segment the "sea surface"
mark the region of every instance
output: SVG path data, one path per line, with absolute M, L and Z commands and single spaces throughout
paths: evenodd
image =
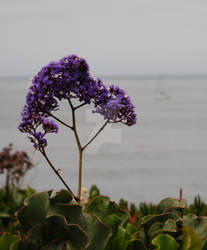
M 151 202 L 157 202 L 166 197 L 178 197 L 180 188 L 183 188 L 183 195 L 190 203 L 198 193 L 207 202 L 207 76 L 163 76 L 161 77 L 102 77 L 104 83 L 118 85 L 123 88 L 130 97 L 136 108 L 138 119 L 136 125 L 131 127 L 121 124 L 115 124 L 108 126 L 84 154 L 83 173 L 83 185 L 88 188 L 95 183 L 100 189 L 102 194 L 108 195 L 117 202 L 121 197 L 137 204 L 142 201 Z M 24 186 L 30 185 L 39 191 L 52 189 L 57 190 L 64 187 L 49 167 L 38 151 L 34 150 L 26 135 L 20 133 L 17 129 L 22 108 L 25 103 L 26 94 L 31 83 L 30 78 L 0 78 L 0 151 L 10 143 L 14 143 L 14 149 L 21 150 L 26 150 L 36 163 L 36 167 L 27 174 L 24 182 Z M 49 136 L 48 141 L 47 153 L 51 160 L 60 172 L 73 191 L 77 194 L 78 158 L 78 153 L 73 134 L 69 129 L 59 126 L 59 134 Z M 78 128 L 83 145 L 87 142 L 104 122 L 100 115 L 92 114 L 92 107 L 88 106 L 78 112 Z M 62 109 L 56 115 L 66 122 L 71 123 L 70 110 L 67 103 L 63 103 Z M 1 175 L 0 180 L 3 186 L 4 179 Z

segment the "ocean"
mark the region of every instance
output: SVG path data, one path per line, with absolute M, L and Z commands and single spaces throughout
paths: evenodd
M 118 201 L 121 197 L 137 204 L 142 201 L 151 202 L 157 202 L 166 197 L 173 197 L 178 198 L 180 188 L 183 188 L 183 197 L 187 199 L 188 203 L 192 201 L 195 195 L 200 194 L 203 199 L 207 201 L 207 104 L 207 76 L 176 76 L 148 77 L 117 77 L 101 77 L 105 83 L 118 85 L 124 89 L 135 105 L 138 119 L 137 124 L 131 127 L 121 124 L 110 124 L 84 154 L 83 169 L 83 185 L 89 189 L 91 185 L 96 184 L 100 189 L 102 194 L 110 196 L 113 200 Z M 30 78 L 0 78 L 0 150 L 12 142 L 15 150 L 26 150 L 32 158 L 36 165 L 27 175 L 24 181 L 24 186 L 30 185 L 39 191 L 52 189 L 56 190 L 64 188 L 62 184 L 50 168 L 39 152 L 32 148 L 26 134 L 21 134 L 17 129 L 22 108 L 25 103 L 26 94 L 31 83 Z M 77 194 L 78 158 L 78 152 L 72 132 L 60 125 L 58 134 L 49 136 L 46 150 L 50 159 L 58 169 L 72 190 Z M 92 107 L 88 106 L 79 111 L 77 119 L 81 141 L 84 145 L 104 122 L 101 116 L 91 113 Z M 69 107 L 64 102 L 62 108 L 56 115 L 70 124 L 71 120 Z M 0 176 L 0 182 L 4 186 L 4 177 Z

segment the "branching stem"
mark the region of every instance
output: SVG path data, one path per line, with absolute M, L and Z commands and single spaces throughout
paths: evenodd
M 78 148 L 79 154 L 79 165 L 78 163 L 79 168 L 79 172 L 78 177 L 79 175 L 78 182 L 78 195 L 77 197 L 80 201 L 81 196 L 82 180 L 82 164 L 83 152 L 87 147 L 100 133 L 105 127 L 109 121 L 109 119 L 107 120 L 99 130 L 91 139 L 84 147 L 81 144 L 78 133 L 76 123 L 76 118 L 75 111 L 79 108 L 85 105 L 86 104 L 85 102 L 81 104 L 78 106 L 74 107 L 72 103 L 70 98 L 68 98 L 68 100 L 72 113 L 72 124 L 73 124 L 71 128 L 73 130 L 75 137 Z
M 74 110 L 76 110 L 81 107 L 87 104 L 86 103 L 86 102 L 83 103 L 75 107 L 74 106 Z
M 70 99 L 68 99 L 69 104 L 71 108 L 72 114 L 73 131 L 75 136 L 76 142 L 78 147 L 79 155 L 79 173 L 78 177 L 79 175 L 78 182 L 78 199 L 82 198 L 81 197 L 82 178 L 82 161 L 83 151 L 82 147 L 77 130 L 76 124 L 76 120 L 75 111 L 77 107 L 75 108 L 72 103 Z
M 73 130 L 73 128 L 74 127 L 70 126 L 55 116 L 53 114 L 49 113 L 47 114 L 49 115 L 62 124 L 67 127 Z
M 108 119 L 99 130 L 91 139 L 82 149 L 84 150 L 92 141 L 96 138 L 105 127 L 109 121 Z
M 75 199 L 78 203 L 80 199 L 74 195 L 70 188 L 69 187 L 63 179 L 59 173 L 59 171 L 55 169 L 55 168 L 49 159 L 43 147 L 39 150 L 47 161 L 50 166 L 55 173 L 67 189 L 74 199 Z

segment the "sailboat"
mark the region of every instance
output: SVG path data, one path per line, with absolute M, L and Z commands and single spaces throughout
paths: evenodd
M 154 90 L 155 99 L 158 100 L 169 100 L 170 98 L 170 97 L 167 92 L 164 88 L 162 83 L 163 77 L 160 76 L 158 79 L 157 85 Z

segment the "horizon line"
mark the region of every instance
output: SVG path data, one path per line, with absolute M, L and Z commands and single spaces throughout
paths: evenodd
M 98 75 L 94 75 L 95 78 L 99 78 L 103 77 L 110 78 L 118 77 L 127 78 L 148 78 L 152 77 L 156 78 L 171 77 L 207 77 L 207 73 L 195 73 L 191 74 L 187 73 L 169 74 L 164 74 L 161 73 L 157 74 L 104 74 L 97 76 Z M 28 78 L 28 79 L 33 77 L 34 76 L 24 75 L 15 75 L 11 76 L 7 75 L 0 75 L 0 79 L 9 78 Z

